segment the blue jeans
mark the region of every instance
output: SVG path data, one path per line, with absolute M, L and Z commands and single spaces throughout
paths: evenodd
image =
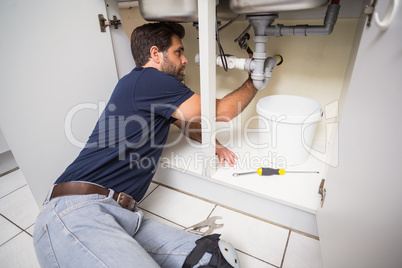
M 55 198 L 50 201 L 46 200 L 44 205 L 39 214 L 35 224 L 33 239 L 37 257 L 41 267 L 137 267 L 141 268 L 156 267 L 182 267 L 185 259 L 195 246 L 195 242 L 200 236 L 162 224 L 153 220 L 143 219 L 141 211 L 132 212 L 121 207 L 112 197 L 114 193 L 112 189 L 108 196 L 94 194 L 88 195 L 82 195 L 66 196 Z M 204 265 L 210 261 L 211 255 L 207 252 L 196 267 Z

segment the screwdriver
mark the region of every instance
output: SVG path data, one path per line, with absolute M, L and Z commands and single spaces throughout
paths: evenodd
M 263 176 L 279 175 L 283 175 L 286 173 L 320 173 L 317 171 L 286 171 L 283 169 L 264 168 L 260 168 L 257 170 L 257 174 Z M 242 175 L 250 174 L 254 174 L 256 172 L 252 171 L 254 172 L 235 173 L 233 173 L 233 176 L 236 177 Z

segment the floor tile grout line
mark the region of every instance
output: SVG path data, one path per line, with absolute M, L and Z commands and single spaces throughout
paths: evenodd
M 140 204 L 154 192 L 160 185 L 157 185 L 150 193 L 141 199 L 138 203 L 138 206 Z
M 1 199 L 7 196 L 8 196 L 13 193 L 21 189 L 26 186 L 28 185 L 26 184 L 23 185 L 19 187 L 20 188 L 15 189 L 12 191 L 8 193 L 3 196 L 0 197 L 0 202 L 1 200 Z
M 235 212 L 244 215 L 258 220 L 278 227 L 285 229 L 289 231 L 295 232 L 301 235 L 308 237 L 312 239 L 319 240 L 319 237 L 297 230 L 284 226 L 280 224 L 276 223 L 270 221 L 251 214 L 241 211 L 231 207 L 229 207 L 220 203 L 217 203 L 207 199 L 197 196 L 181 190 L 173 188 L 173 187 L 166 185 L 165 184 L 153 181 L 153 183 L 157 184 L 164 187 L 192 197 L 209 203 L 214 204 L 221 207 Z
M 32 224 L 25 229 L 24 232 L 28 234 L 29 236 L 33 237 L 33 235 L 28 232 L 27 229 L 28 229 L 36 224 L 34 223 Z
M 23 232 L 25 232 L 31 236 L 32 238 L 32 235 L 31 235 L 27 232 L 21 227 L 17 224 L 15 223 L 4 215 L 0 213 L 0 217 L 1 216 L 12 224 L 18 228 Z M 28 228 L 32 226 L 31 224 Z
M 286 255 L 287 249 L 289 242 L 291 234 L 291 231 L 289 231 L 288 237 L 286 243 L 284 251 L 283 256 L 280 267 L 282 268 Z
M 22 233 L 23 233 L 25 232 L 21 231 L 15 235 L 0 245 L 0 248 L 9 242 L 13 239 L 15 238 Z
M 213 208 L 207 217 L 207 219 L 210 218 L 210 217 L 215 210 L 217 206 L 217 204 L 215 204 L 214 208 Z
M 17 168 L 14 168 L 1 174 L 0 175 L 0 179 L 3 177 L 16 171 L 19 170 L 19 167 L 15 167 Z
M 163 219 L 169 222 L 179 226 L 180 227 L 184 229 L 188 227 L 186 227 L 173 221 L 166 218 L 155 213 L 140 207 L 139 207 L 140 209 L 145 211 L 153 215 Z
M 271 263 L 260 258 L 256 257 L 255 256 L 245 252 L 236 248 L 235 247 L 236 251 L 237 251 L 242 253 L 248 256 L 258 260 L 262 262 L 278 268 L 280 268 L 280 267 Z

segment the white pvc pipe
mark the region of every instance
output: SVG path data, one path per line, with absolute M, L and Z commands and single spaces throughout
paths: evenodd
M 245 70 L 245 67 L 246 59 L 242 58 L 238 58 L 233 56 L 224 56 L 225 59 L 226 57 L 227 67 L 230 69 L 236 69 Z M 217 56 L 216 59 L 216 64 L 221 67 L 223 67 L 222 58 L 221 56 Z
M 230 57 L 225 56 L 228 68 L 231 69 L 237 69 L 244 70 L 252 72 L 251 77 L 252 77 L 254 86 L 259 90 L 265 88 L 269 80 L 272 75 L 272 69 L 276 67 L 277 61 L 274 57 L 269 57 L 265 59 L 249 59 L 239 58 L 232 56 L 228 56 Z M 221 56 L 216 56 L 216 64 L 221 67 L 223 67 L 222 60 Z M 257 74 L 254 73 L 257 72 Z
M 264 78 L 260 80 L 254 79 L 253 78 L 253 83 L 255 87 L 259 90 L 264 89 L 269 81 L 269 80 L 272 75 L 272 69 L 276 67 L 277 63 L 276 59 L 272 57 L 269 57 L 265 60 L 264 65 Z

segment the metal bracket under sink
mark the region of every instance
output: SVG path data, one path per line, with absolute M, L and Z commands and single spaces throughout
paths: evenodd
M 118 29 L 118 25 L 121 24 L 121 20 L 119 20 L 118 21 L 117 16 L 113 16 L 113 20 L 109 20 L 109 22 L 102 14 L 98 14 L 98 18 L 100 26 L 100 27 L 101 32 L 106 32 L 106 28 L 109 26 L 114 26 L 115 29 Z
M 363 10 L 363 14 L 367 15 L 368 17 L 367 24 L 365 25 L 369 27 L 371 25 L 372 15 L 373 15 L 376 3 L 377 0 L 375 0 L 370 4 L 372 5 L 366 5 Z
M 324 188 L 325 180 L 326 179 L 322 179 L 322 180 L 319 187 L 318 194 L 322 195 L 321 196 L 321 207 L 323 207 L 323 204 L 325 200 L 326 194 L 326 189 Z

